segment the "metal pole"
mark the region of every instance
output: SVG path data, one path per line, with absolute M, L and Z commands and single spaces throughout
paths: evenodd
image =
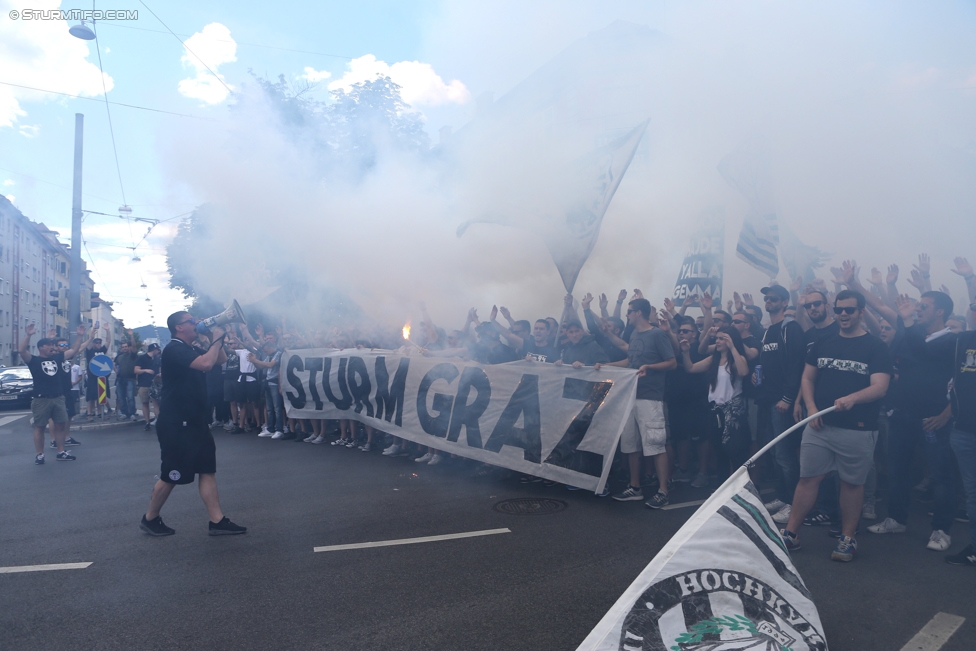
M 83 126 L 84 118 L 83 114 L 77 113 L 75 119 L 74 163 L 73 178 L 72 218 L 71 253 L 69 276 L 68 319 L 68 337 L 70 338 L 81 322 L 80 308 L 81 284 L 81 262 L 82 178 L 83 143 Z

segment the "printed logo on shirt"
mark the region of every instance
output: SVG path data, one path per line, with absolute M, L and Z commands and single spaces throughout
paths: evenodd
M 57 362 L 50 360 L 46 360 L 41 362 L 41 369 L 46 375 L 53 376 L 57 374 L 58 369 Z
M 176 470 L 172 470 L 169 474 L 169 478 L 173 481 L 177 481 L 181 478 L 181 474 L 180 472 Z
M 530 353 L 527 355 L 532 358 L 534 361 L 539 362 L 545 362 L 547 361 L 547 357 L 548 356 L 540 354 Z
M 772 343 L 767 343 L 763 345 L 763 352 L 768 352 L 777 351 L 779 347 L 778 342 L 770 342 Z
M 845 360 L 830 358 L 818 358 L 818 368 L 823 369 L 829 369 L 848 372 L 854 372 L 861 375 L 868 375 L 868 366 L 866 363 L 850 360 Z
M 66 374 L 70 374 L 71 368 L 71 364 L 70 360 L 64 360 L 62 363 L 62 369 Z
M 959 371 L 963 373 L 970 372 L 976 372 L 976 349 L 967 349 L 965 355 L 964 361 Z

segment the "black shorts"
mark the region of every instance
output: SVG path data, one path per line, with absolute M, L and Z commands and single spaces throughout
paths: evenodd
M 209 428 L 204 424 L 187 424 L 160 419 L 156 427 L 161 453 L 161 462 L 160 479 L 167 483 L 176 484 L 188 484 L 194 482 L 194 474 L 214 474 L 216 470 L 216 447 Z
M 707 403 L 669 403 L 668 416 L 671 435 L 674 441 L 688 440 L 697 443 L 714 436 L 714 427 L 711 416 L 711 409 Z
M 248 403 L 257 404 L 260 399 L 261 389 L 261 383 L 257 381 L 250 382 L 244 381 L 236 383 L 234 391 L 234 400 L 239 404 Z
M 69 419 L 78 414 L 78 407 L 79 391 L 72 390 L 65 393 L 66 397 L 66 407 Z
M 236 379 L 225 378 L 223 381 L 223 400 L 227 402 L 237 402 L 236 393 L 236 389 L 237 383 Z

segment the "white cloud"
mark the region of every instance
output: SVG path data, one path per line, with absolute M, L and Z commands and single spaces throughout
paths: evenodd
M 25 125 L 27 124 L 19 126 L 19 133 L 24 136 L 28 138 L 32 138 L 38 135 L 40 129 L 39 125 Z
M 208 104 L 217 104 L 225 100 L 229 94 L 226 82 L 220 83 L 225 78 L 217 71 L 220 65 L 236 61 L 236 43 L 231 36 L 229 28 L 217 22 L 206 25 L 200 32 L 195 33 L 185 41 L 186 50 L 181 59 L 183 65 L 195 71 L 195 76 L 180 80 L 177 90 L 186 97 L 201 100 Z M 215 73 L 220 79 L 214 78 Z
M 3 9 L 0 22 L 0 59 L 3 63 L 3 80 L 14 84 L 78 95 L 97 96 L 103 94 L 102 83 L 97 65 L 85 59 L 91 54 L 88 43 L 69 35 L 67 21 L 49 20 L 10 20 Z M 13 127 L 16 122 L 28 114 L 21 103 L 64 99 L 63 97 L 9 86 L 0 86 L 0 127 Z M 23 0 L 17 3 L 17 9 L 31 9 L 50 10 L 59 8 L 60 0 Z M 110 91 L 114 85 L 112 78 L 105 74 L 105 87 Z
M 306 66 L 302 75 L 299 76 L 300 79 L 303 79 L 311 83 L 319 82 L 331 77 L 331 73 L 325 70 L 319 71 L 316 70 L 312 67 Z
M 103 50 L 105 54 L 111 53 L 111 51 L 110 47 L 104 47 Z
M 3 181 L 2 185 L 5 187 L 10 187 L 14 185 L 15 185 L 15 181 L 14 181 L 10 179 L 7 179 Z
M 8 194 L 4 196 L 7 197 L 5 198 L 11 202 L 11 203 L 15 203 L 16 198 L 14 195 Z
M 401 61 L 391 65 L 378 59 L 374 55 L 368 54 L 348 62 L 348 69 L 342 77 L 329 84 L 329 90 L 348 90 L 353 84 L 372 80 L 379 76 L 387 76 L 401 87 L 401 95 L 404 101 L 413 106 L 433 106 L 446 103 L 464 104 L 471 100 L 470 92 L 462 82 L 455 79 L 447 83 L 435 72 L 430 64 L 413 61 Z

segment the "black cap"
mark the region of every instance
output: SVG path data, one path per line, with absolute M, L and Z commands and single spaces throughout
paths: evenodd
M 789 302 L 790 298 L 790 292 L 783 285 L 771 285 L 773 286 L 764 287 L 760 290 L 763 295 L 774 295 L 785 302 Z
M 150 343 L 147 347 L 147 352 L 151 352 L 155 350 L 160 350 L 160 346 L 158 344 L 154 343 Z

